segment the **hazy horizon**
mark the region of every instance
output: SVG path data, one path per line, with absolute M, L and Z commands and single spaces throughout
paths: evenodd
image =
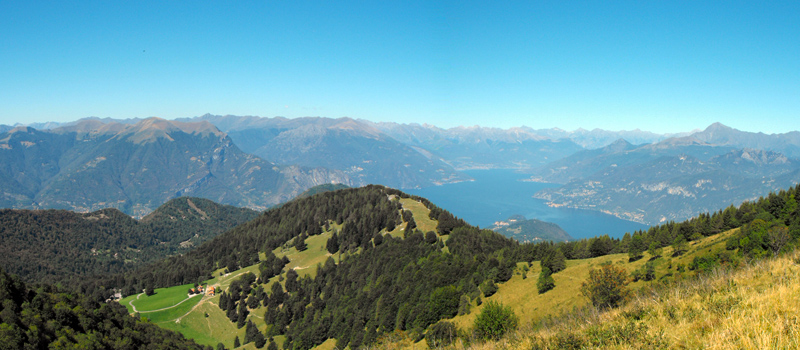
M 640 128 L 615 130 L 616 129 L 598 128 L 594 128 L 590 129 L 581 127 L 574 129 L 569 129 L 561 128 L 557 126 L 545 128 L 538 128 L 527 125 L 519 125 L 508 127 L 497 127 L 489 125 L 461 125 L 449 127 L 444 127 L 430 123 L 404 122 L 379 122 L 360 118 L 356 119 L 350 118 L 357 121 L 364 121 L 374 123 L 392 123 L 410 125 L 426 125 L 446 130 L 452 129 L 480 127 L 481 128 L 495 128 L 505 130 L 516 128 L 530 128 L 534 130 L 548 130 L 557 129 L 566 132 L 576 132 L 580 130 L 588 131 L 599 130 L 613 132 L 644 132 L 663 135 L 681 134 L 698 132 L 704 130 L 711 125 L 716 123 L 725 124 L 718 122 L 688 130 L 673 133 L 665 132 L 660 132 L 656 130 L 645 130 Z M 23 123 L 19 122 L 7 124 L 0 124 L 13 127 L 22 126 L 28 126 L 54 124 L 58 127 L 67 125 L 78 122 L 82 120 L 109 120 L 125 122 L 132 121 L 141 121 L 150 118 L 158 118 L 166 120 L 175 121 L 181 119 L 189 119 L 203 117 L 206 114 L 198 116 L 171 118 L 171 119 L 154 116 L 146 117 L 120 118 L 91 116 L 73 120 L 59 121 L 55 121 L 51 120 L 42 122 L 38 121 Z M 341 119 L 350 117 L 342 117 L 334 118 L 318 116 L 294 117 L 288 117 L 280 116 L 268 117 L 248 115 L 234 115 L 226 114 L 221 116 L 246 117 L 269 118 L 301 119 L 303 118 L 320 118 Z M 789 132 L 794 130 L 786 130 Z
M 661 133 L 681 133 L 719 122 L 742 131 L 776 133 L 800 129 L 800 20 L 800 2 L 547 2 L 491 3 L 464 1 L 383 3 L 343 2 L 213 2 L 193 3 L 152 1 L 124 2 L 26 2 L 0 1 L 0 124 L 71 121 L 91 116 L 120 119 L 155 116 L 168 119 L 214 114 L 365 119 L 377 122 L 427 123 L 444 128 L 474 125 L 503 128 L 525 125 L 537 129 L 643 130 Z

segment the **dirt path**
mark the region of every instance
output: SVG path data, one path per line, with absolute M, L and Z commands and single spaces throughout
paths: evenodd
M 202 303 L 210 298 L 209 296 L 204 294 L 201 300 L 186 313 L 183 315 L 175 319 L 175 323 L 180 323 L 181 320 L 188 315 L 197 309 Z
M 135 305 L 132 304 L 134 300 L 130 300 L 129 303 L 129 304 L 132 308 L 134 313 L 138 312 L 138 311 L 135 306 Z M 136 300 L 138 300 L 141 296 L 141 295 L 145 293 L 140 293 L 139 295 L 138 293 Z
M 207 294 L 203 294 L 203 297 L 193 308 L 183 315 L 175 319 L 175 323 L 179 323 L 185 317 L 196 310 L 199 306 L 206 302 L 214 296 L 208 296 Z M 219 290 L 222 282 L 225 282 L 242 275 L 246 272 L 242 272 L 234 276 L 227 278 L 223 281 L 221 280 L 213 285 L 207 288 L 207 289 L 211 287 L 215 288 L 215 290 Z
M 181 301 L 178 303 L 171 306 L 159 309 L 153 310 L 143 311 L 139 311 L 140 314 L 146 313 L 150 313 L 155 312 L 167 310 L 178 306 L 183 303 L 201 294 L 194 294 Z M 133 306 L 133 304 L 130 305 Z

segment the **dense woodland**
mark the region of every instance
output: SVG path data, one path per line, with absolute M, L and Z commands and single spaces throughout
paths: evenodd
M 220 205 L 205 199 L 184 197 L 169 201 L 139 222 L 116 209 L 107 209 L 85 214 L 62 210 L 0 210 L 0 265 L 8 272 L 19 275 L 26 281 L 54 283 L 84 278 L 88 276 L 120 273 L 169 256 L 186 252 L 206 241 L 238 225 L 255 218 L 259 214 L 252 210 Z
M 80 294 L 45 285 L 40 285 L 34 288 L 27 285 L 17 276 L 8 274 L 0 269 L 0 349 L 131 349 L 204 349 L 201 346 L 177 333 L 163 329 L 155 325 L 130 316 L 124 307 L 116 303 L 105 303 Z

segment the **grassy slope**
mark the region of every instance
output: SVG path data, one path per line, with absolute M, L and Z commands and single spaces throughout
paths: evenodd
M 438 224 L 438 222 L 429 218 L 429 211 L 425 205 L 412 199 L 408 198 L 401 198 L 400 201 L 404 209 L 409 210 L 412 212 L 415 221 L 417 225 L 418 229 L 424 233 L 430 231 L 436 232 L 436 228 Z
M 800 349 L 800 269 L 798 251 L 786 256 L 759 261 L 738 270 L 718 270 L 702 278 L 685 281 L 672 288 L 653 291 L 620 308 L 603 313 L 587 315 L 548 327 L 518 332 L 500 341 L 476 345 L 468 348 L 481 350 L 500 349 L 563 348 L 570 344 L 586 348 L 619 349 L 661 348 L 765 349 Z
M 646 252 L 643 258 L 630 263 L 627 254 L 615 254 L 590 259 L 574 260 L 568 260 L 566 269 L 553 275 L 555 282 L 555 288 L 543 294 L 538 293 L 536 284 L 541 268 L 538 261 L 533 263 L 528 271 L 527 278 L 523 280 L 520 268 L 509 281 L 498 285 L 498 293 L 483 301 L 494 300 L 511 306 L 519 318 L 522 325 L 538 322 L 542 318 L 546 316 L 555 316 L 587 305 L 589 300 L 580 294 L 580 288 L 582 283 L 587 280 L 590 268 L 596 268 L 605 263 L 611 263 L 622 267 L 631 272 L 643 266 L 651 257 Z M 671 247 L 665 247 L 662 256 L 653 260 L 656 266 L 656 276 L 661 277 L 671 272 L 676 277 L 678 264 L 689 265 L 694 257 L 723 249 L 725 239 L 735 231 L 730 231 L 719 235 L 692 242 L 689 251 L 679 257 L 671 257 L 672 251 Z M 483 305 L 476 307 L 473 302 L 472 312 L 468 315 L 458 316 L 452 320 L 459 328 L 466 329 L 471 327 L 477 315 L 482 309 Z M 628 285 L 633 289 L 644 287 L 652 282 L 639 281 Z M 672 269 L 668 268 L 671 259 Z

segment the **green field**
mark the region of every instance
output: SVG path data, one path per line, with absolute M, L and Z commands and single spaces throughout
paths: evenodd
M 121 300 L 120 303 L 126 306 L 131 313 L 135 312 L 129 302 L 131 302 L 136 307 L 136 311 L 141 313 L 149 311 L 156 310 L 172 306 L 186 299 L 187 299 L 187 291 L 194 287 L 192 283 L 184 285 L 166 288 L 160 288 L 155 290 L 155 294 L 151 296 L 147 296 L 143 294 L 129 296 Z

